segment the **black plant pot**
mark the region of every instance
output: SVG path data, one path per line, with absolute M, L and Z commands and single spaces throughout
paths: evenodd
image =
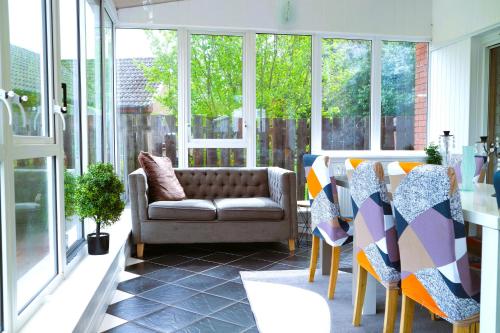
M 108 253 L 109 251 L 109 234 L 107 233 L 100 233 L 99 237 L 98 238 L 96 233 L 91 233 L 87 235 L 88 250 L 88 254 L 91 255 L 103 255 Z

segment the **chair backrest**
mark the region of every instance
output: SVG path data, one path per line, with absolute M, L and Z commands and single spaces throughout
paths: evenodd
M 351 240 L 353 231 L 349 224 L 340 219 L 340 213 L 338 197 L 335 179 L 329 172 L 329 157 L 325 156 L 305 154 L 303 160 L 311 205 L 311 227 L 315 235 L 320 237 L 332 246 L 340 246 Z
M 350 189 L 353 209 L 355 230 L 354 245 L 354 252 L 359 264 L 369 272 L 378 280 L 385 284 L 396 284 L 400 281 L 399 264 L 399 254 L 397 244 L 397 235 L 385 181 L 383 168 L 381 162 L 371 162 L 365 161 L 355 165 L 347 159 L 346 168 L 351 164 L 354 168 L 349 178 Z
M 394 193 L 396 189 L 399 185 L 401 181 L 412 169 L 425 163 L 421 162 L 406 162 L 396 161 L 388 164 L 387 167 L 387 172 L 389 176 L 390 182 L 391 193 Z
M 465 229 L 459 191 L 454 170 L 440 165 L 423 165 L 415 168 L 402 180 L 393 197 L 401 265 L 402 291 L 408 296 L 440 316 L 452 322 L 469 318 L 479 312 L 479 289 L 472 278 L 468 260 Z
M 498 207 L 500 210 L 500 171 L 496 171 L 494 175 L 494 185 L 497 202 Z

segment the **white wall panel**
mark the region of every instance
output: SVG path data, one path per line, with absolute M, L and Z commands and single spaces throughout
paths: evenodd
M 430 61 L 430 92 L 428 129 L 429 133 L 429 142 L 433 141 L 437 144 L 439 136 L 443 130 L 449 130 L 455 135 L 456 145 L 456 150 L 461 151 L 461 146 L 469 144 L 470 100 L 471 42 L 470 38 L 460 42 L 435 50 L 431 50 Z

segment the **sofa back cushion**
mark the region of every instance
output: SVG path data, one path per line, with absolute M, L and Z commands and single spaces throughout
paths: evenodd
M 187 169 L 176 169 L 175 173 L 179 181 L 185 192 L 187 198 L 194 199 L 238 198 L 253 197 L 269 197 L 268 176 L 266 168 L 191 168 Z
M 140 152 L 138 159 L 147 176 L 148 182 L 148 196 L 150 202 L 175 200 L 176 201 L 185 199 L 185 193 L 176 176 L 170 160 L 168 157 L 160 157 L 154 156 L 146 152 Z

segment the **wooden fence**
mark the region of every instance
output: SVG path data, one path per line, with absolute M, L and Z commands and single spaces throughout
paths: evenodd
M 177 138 L 178 128 L 176 116 L 155 115 L 140 113 L 119 113 L 118 143 L 119 167 L 123 180 L 126 184 L 128 174 L 139 167 L 137 157 L 140 151 L 148 151 L 156 155 L 166 154 L 172 161 L 174 166 L 178 166 Z M 311 132 L 309 119 L 300 119 L 258 118 L 256 126 L 256 158 L 257 166 L 277 166 L 297 172 L 297 198 L 304 198 L 305 178 L 302 160 L 303 154 L 311 151 Z M 361 117 L 346 117 L 342 118 L 323 118 L 322 143 L 324 150 L 357 149 L 369 149 L 369 119 Z M 189 159 L 189 166 L 234 167 L 246 165 L 246 148 L 191 148 L 188 153 Z M 194 137 L 202 139 L 207 138 L 236 138 L 242 135 L 243 123 L 241 118 L 211 118 L 194 117 L 190 127 Z M 382 117 L 383 149 L 405 149 L 413 144 L 413 117 L 398 117 L 396 121 L 393 117 Z M 67 122 L 65 146 L 66 158 L 68 162 L 73 160 L 72 140 L 73 132 L 72 121 Z M 89 125 L 93 123 L 89 118 Z

